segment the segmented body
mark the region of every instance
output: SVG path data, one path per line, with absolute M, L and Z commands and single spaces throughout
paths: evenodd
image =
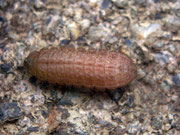
M 97 51 L 93 49 L 86 50 L 81 48 L 80 49 L 76 49 L 72 47 L 61 47 L 59 48 L 55 47 L 50 48 L 45 48 L 39 51 L 32 52 L 28 57 L 25 62 L 25 64 L 32 75 L 36 76 L 39 80 L 46 81 L 52 83 L 56 83 L 62 85 L 66 85 L 83 86 L 93 88 L 93 87 L 101 89 L 112 89 L 126 85 L 132 81 L 136 76 L 137 71 L 135 65 L 130 58 L 123 54 L 122 53 L 102 50 Z

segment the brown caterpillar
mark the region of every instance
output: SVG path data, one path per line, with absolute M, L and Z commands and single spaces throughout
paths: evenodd
M 36 76 L 39 80 L 46 81 L 52 83 L 56 83 L 62 85 L 68 85 L 81 86 L 100 89 L 112 89 L 124 86 L 131 82 L 136 76 L 137 70 L 135 65 L 129 57 L 121 53 L 103 50 L 96 51 L 95 49 L 86 50 L 82 48 L 78 49 L 71 47 L 61 47 L 59 48 L 55 47 L 50 48 L 45 48 L 40 50 L 39 52 L 37 51 L 32 52 L 25 61 L 25 65 L 30 73 L 32 75 Z

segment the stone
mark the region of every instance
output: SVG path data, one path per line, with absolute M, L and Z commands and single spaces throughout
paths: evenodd
M 7 121 L 12 121 L 16 119 L 18 119 L 23 115 L 19 106 L 17 102 L 6 102 L 1 104 L 0 105 L 0 124 L 2 124 Z

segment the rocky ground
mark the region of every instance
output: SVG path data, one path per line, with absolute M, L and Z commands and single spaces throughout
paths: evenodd
M 0 135 L 7 135 L 84 135 L 166 135 L 180 135 L 180 0 L 78 0 L 0 0 L 0 103 Z M 128 86 L 112 92 L 97 93 L 93 92 L 87 93 L 80 92 L 77 88 L 56 86 L 41 82 L 30 76 L 24 68 L 23 63 L 26 57 L 34 50 L 38 50 L 44 47 L 55 46 L 65 46 L 70 44 L 76 47 L 83 47 L 99 49 L 116 50 L 126 54 L 136 63 L 138 71 L 137 78 Z

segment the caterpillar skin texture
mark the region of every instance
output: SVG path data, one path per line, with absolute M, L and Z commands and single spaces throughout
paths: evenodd
M 67 85 L 82 86 L 91 88 L 102 89 L 100 90 L 107 89 L 112 89 L 124 86 L 131 82 L 136 76 L 137 72 L 136 66 L 129 57 L 121 53 L 103 50 L 96 51 L 95 49 L 86 50 L 82 48 L 76 49 L 72 47 L 61 47 L 59 48 L 55 47 L 50 48 L 44 48 L 39 51 L 35 51 L 31 53 L 25 61 L 25 65 L 27 68 L 30 74 L 36 76 L 39 80 L 43 81 L 47 81 L 51 83 L 56 83 L 60 85 Z

